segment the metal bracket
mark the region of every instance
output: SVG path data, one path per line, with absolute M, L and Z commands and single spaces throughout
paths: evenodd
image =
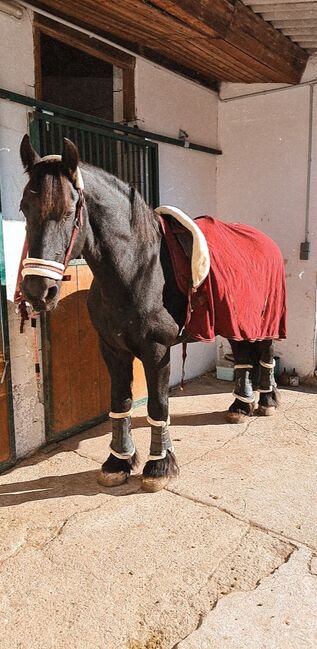
M 300 260 L 308 260 L 310 256 L 310 243 L 309 241 L 305 241 L 300 244 Z

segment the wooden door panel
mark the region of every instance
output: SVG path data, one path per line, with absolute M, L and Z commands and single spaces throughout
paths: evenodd
M 0 382 L 3 377 L 3 381 L 0 385 L 0 463 L 8 461 L 11 455 L 10 440 L 10 425 L 9 412 L 8 389 L 8 379 L 9 371 L 4 375 L 6 368 L 6 364 L 4 348 L 4 344 L 1 321 L 1 294 L 0 297 Z M 0 292 L 1 290 L 1 282 L 0 284 Z
M 100 413 L 109 411 L 110 407 L 110 380 L 108 372 L 100 354 L 98 337 L 91 323 L 86 302 L 87 300 L 87 294 L 91 284 L 92 279 L 92 275 L 88 266 L 80 265 L 77 268 L 77 285 L 79 298 L 78 303 L 79 327 L 80 362 L 83 373 L 83 388 L 81 404 L 81 415 L 83 419 L 93 419 L 95 411 Z
M 71 343 L 72 339 L 76 333 L 77 311 L 76 306 L 76 290 L 77 286 L 76 277 L 76 268 L 72 267 L 67 270 L 67 274 L 71 276 L 71 280 L 62 284 L 62 297 L 58 310 L 50 315 L 48 324 L 49 330 L 49 404 L 50 408 L 49 417 L 49 425 L 53 434 L 69 428 L 73 425 L 74 417 L 73 413 L 72 400 L 73 383 L 72 378 L 72 354 Z
M 92 280 L 92 273 L 86 264 L 69 266 L 66 273 L 72 277 L 67 283 L 63 281 L 59 307 L 47 317 L 48 339 L 44 345 L 46 349 L 45 357 L 46 366 L 47 404 L 46 408 L 48 436 L 56 438 L 65 434 L 75 433 L 78 429 L 90 426 L 110 410 L 110 399 L 111 387 L 109 374 L 100 352 L 98 337 L 90 321 L 86 302 L 88 290 Z M 134 400 L 142 400 L 146 395 L 146 384 L 142 364 L 138 361 L 134 362 L 134 383 L 133 394 Z
M 0 463 L 8 460 L 10 456 L 10 443 L 9 422 L 9 418 L 8 399 L 6 383 L 5 381 L 4 383 L 0 384 Z M 4 364 L 0 361 L 0 379 L 4 368 Z

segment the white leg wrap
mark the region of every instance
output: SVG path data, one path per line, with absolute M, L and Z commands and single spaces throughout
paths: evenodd
M 157 461 L 155 460 L 163 459 L 166 457 L 167 451 L 165 450 L 163 450 L 161 454 L 159 456 L 155 455 L 148 455 L 148 460 L 152 460 Z M 172 452 L 174 452 L 174 446 L 167 450 L 169 450 Z
M 132 407 L 129 411 L 121 413 L 110 412 L 109 415 L 112 419 L 120 419 L 131 416 L 132 412 L 133 412 L 133 408 Z
M 255 401 L 255 397 L 253 394 L 252 397 L 243 397 L 239 395 L 237 395 L 233 390 L 233 396 L 237 399 L 245 403 L 252 403 Z
M 252 369 L 253 367 L 253 365 L 249 364 L 235 364 L 234 367 L 234 369 Z
M 148 424 L 149 422 L 151 426 L 164 427 L 169 425 L 170 423 L 170 417 L 168 417 L 167 421 L 161 421 L 152 419 L 149 415 L 147 418 Z
M 262 367 L 269 369 L 273 369 L 275 366 L 275 360 L 274 358 L 272 363 L 267 363 L 261 360 L 259 362 Z
M 268 393 L 272 392 L 275 386 L 270 386 L 270 388 L 268 389 L 260 389 L 259 387 L 258 392 L 261 393 Z
M 124 460 L 128 460 L 132 458 L 135 453 L 135 447 L 134 450 L 129 454 L 121 454 L 115 451 L 109 446 L 110 453 L 116 457 L 116 458 Z

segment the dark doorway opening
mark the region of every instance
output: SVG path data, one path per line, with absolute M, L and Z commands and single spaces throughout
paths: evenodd
M 67 108 L 112 121 L 114 117 L 114 104 L 113 100 L 114 92 L 114 66 L 102 60 L 89 55 L 82 51 L 69 45 L 53 39 L 42 32 L 40 36 L 41 62 L 41 99 Z

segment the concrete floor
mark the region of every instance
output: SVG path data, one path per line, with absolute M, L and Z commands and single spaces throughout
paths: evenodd
M 58 444 L 52 445 L 0 477 L 0 609 L 1 649 L 222 649 L 312 649 L 317 647 L 317 551 L 316 462 L 317 392 L 284 390 L 282 407 L 275 417 L 250 419 L 246 424 L 227 425 L 224 414 L 231 401 L 232 385 L 205 376 L 186 385 L 184 391 L 173 391 L 170 403 L 172 422 L 171 429 L 181 470 L 181 476 L 165 490 L 154 495 L 140 492 L 138 476 L 133 476 L 126 485 L 110 490 L 98 485 L 96 479 L 99 467 L 108 452 L 110 423 Z M 143 460 L 148 452 L 149 434 L 143 406 L 134 413 L 135 439 Z

